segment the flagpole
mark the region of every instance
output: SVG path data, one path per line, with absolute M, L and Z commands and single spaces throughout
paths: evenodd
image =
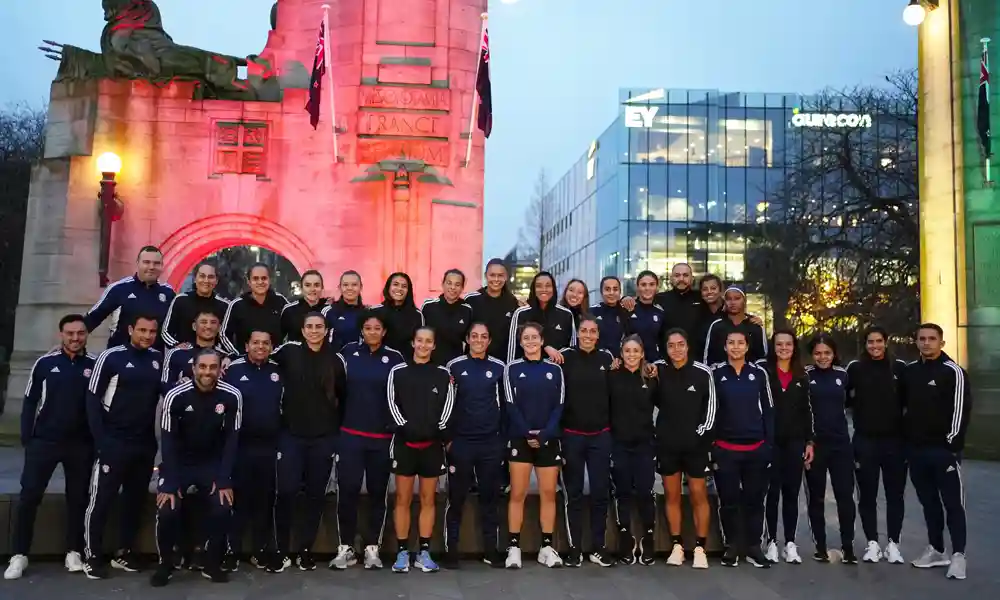
M 473 138 L 475 127 L 477 112 L 477 99 L 478 93 L 476 87 L 478 80 L 480 70 L 483 41 L 487 27 L 488 13 L 484 12 L 481 14 L 482 24 L 480 34 L 477 46 L 476 65 L 476 72 L 473 81 L 472 105 L 470 113 L 469 131 L 469 135 L 466 154 L 464 164 L 465 169 L 470 165 Z
M 327 78 L 328 98 L 333 144 L 333 152 L 335 162 L 339 162 L 339 152 L 337 134 L 337 119 L 335 109 L 335 91 L 333 73 L 332 56 L 329 13 L 330 7 L 329 3 L 322 5 L 323 13 L 324 41 L 324 61 Z
M 991 158 L 988 153 L 985 158 L 985 179 L 987 183 L 992 183 L 991 166 Z M 986 61 L 987 69 L 988 67 L 988 46 L 991 40 L 989 37 L 984 37 L 980 39 L 983 46 L 983 53 Z M 987 94 L 987 100 L 989 100 L 988 93 L 989 95 L 989 83 L 988 81 L 986 90 Z

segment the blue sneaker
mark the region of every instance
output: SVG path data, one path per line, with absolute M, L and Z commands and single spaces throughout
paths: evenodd
M 416 559 L 415 563 L 415 567 L 426 573 L 439 571 L 439 566 L 432 558 L 428 550 L 421 550 Z
M 397 557 L 392 567 L 392 571 L 396 573 L 406 573 L 409 571 L 410 563 L 410 556 L 409 552 L 405 550 L 398 551 Z

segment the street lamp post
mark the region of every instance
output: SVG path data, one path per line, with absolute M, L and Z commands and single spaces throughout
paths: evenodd
M 121 170 L 122 162 L 119 156 L 110 151 L 101 155 L 97 161 L 97 166 L 102 176 L 100 184 L 98 212 L 100 227 L 99 254 L 99 284 L 101 288 L 106 288 L 109 283 L 109 268 L 112 224 L 122 218 L 124 211 L 124 206 L 116 192 L 116 176 Z
M 922 24 L 928 11 L 938 8 L 940 3 L 939 0 L 910 0 L 909 4 L 904 8 L 903 15 L 903 19 L 906 24 L 915 27 Z

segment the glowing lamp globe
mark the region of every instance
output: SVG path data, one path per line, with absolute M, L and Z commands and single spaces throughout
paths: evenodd
M 921 4 L 920 0 L 911 0 L 910 4 L 906 6 L 903 12 L 903 19 L 906 24 L 910 26 L 919 26 L 924 21 L 926 14 L 926 10 Z
M 122 165 L 121 158 L 116 154 L 112 152 L 107 152 L 98 157 L 97 162 L 98 170 L 102 173 L 108 173 L 117 174 L 121 171 Z

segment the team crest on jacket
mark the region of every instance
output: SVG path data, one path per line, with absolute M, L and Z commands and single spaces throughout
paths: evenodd
M 546 373 L 546 378 L 550 380 L 554 379 L 552 373 Z
M 92 372 L 93 371 L 89 368 L 85 368 L 83 372 L 83 375 L 85 378 L 89 378 L 91 376 Z
M 487 370 L 485 374 L 487 378 L 491 378 L 493 374 L 492 375 L 492 371 Z
M 105 473 L 106 474 L 110 472 L 110 467 L 108 464 L 104 464 L 101 468 L 103 473 Z
M 160 369 L 160 365 L 158 361 L 154 360 L 153 362 L 152 360 L 152 365 L 155 370 L 159 370 Z
M 842 384 L 841 379 L 837 378 L 835 381 L 837 386 L 841 386 Z
M 164 293 L 160 293 L 158 297 L 160 302 L 166 302 L 166 296 Z
M 221 403 L 220 403 L 215 406 L 215 412 L 220 415 L 224 413 L 225 409 L 225 406 Z
M 748 378 L 750 381 L 754 381 L 755 379 L 754 375 L 752 373 L 748 375 Z
M 658 322 L 658 315 L 653 315 L 653 320 L 654 322 Z
M 279 381 L 279 377 L 278 373 L 272 373 L 270 376 L 271 381 L 273 382 L 277 382 Z
M 388 356 L 383 356 L 382 358 L 382 362 L 385 364 L 386 364 L 390 361 L 389 360 Z

